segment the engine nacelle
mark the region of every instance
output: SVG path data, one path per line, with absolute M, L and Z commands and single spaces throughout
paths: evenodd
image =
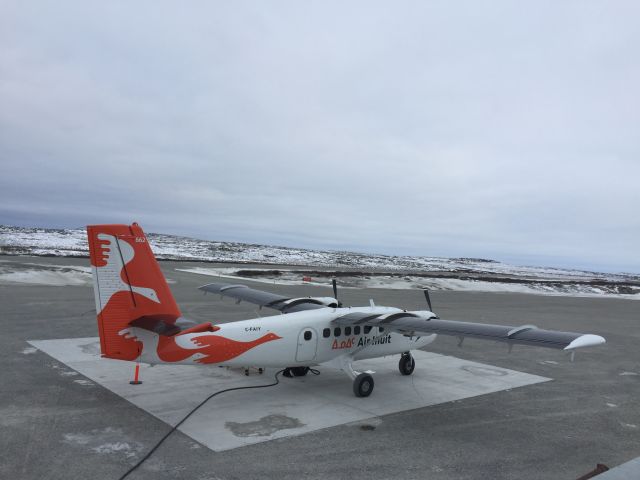
M 438 316 L 434 313 L 431 311 L 426 310 L 422 311 L 410 311 L 405 313 L 410 313 L 426 319 L 438 318 Z
M 332 308 L 338 308 L 338 302 L 335 298 L 331 297 L 301 297 L 299 298 L 294 298 L 286 300 L 282 302 L 287 310 L 291 310 L 293 308 L 298 305 L 305 304 L 312 304 L 324 306 Z

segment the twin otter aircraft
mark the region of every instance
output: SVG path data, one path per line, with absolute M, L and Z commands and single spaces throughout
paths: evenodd
M 87 227 L 102 357 L 154 364 L 193 364 L 234 366 L 287 367 L 286 372 L 294 376 L 304 376 L 312 365 L 322 365 L 341 369 L 353 380 L 353 392 L 359 397 L 369 397 L 374 387 L 373 372 L 359 372 L 351 366 L 357 360 L 399 354 L 399 373 L 410 376 L 416 364 L 410 352 L 433 342 L 438 334 L 457 336 L 461 342 L 466 337 L 506 342 L 510 348 L 516 344 L 562 349 L 572 352 L 578 348 L 603 344 L 605 339 L 596 335 L 544 330 L 531 325 L 509 326 L 442 320 L 431 311 L 407 311 L 398 308 L 374 305 L 345 308 L 338 302 L 334 280 L 334 297 L 314 297 L 292 298 L 253 289 L 243 285 L 210 284 L 200 287 L 202 291 L 215 293 L 280 311 L 284 315 L 238 321 L 216 325 L 208 322 L 199 324 L 183 318 L 141 227 L 135 223 L 131 225 L 96 225 Z M 431 309 L 428 294 L 425 290 L 426 301 Z

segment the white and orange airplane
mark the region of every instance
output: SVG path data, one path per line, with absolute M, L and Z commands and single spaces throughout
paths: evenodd
M 359 397 L 369 397 L 374 387 L 373 372 L 359 372 L 352 367 L 356 360 L 400 354 L 399 369 L 402 375 L 411 375 L 416 364 L 410 352 L 430 344 L 440 334 L 458 337 L 461 343 L 466 337 L 504 342 L 511 348 L 515 344 L 561 349 L 572 352 L 576 349 L 605 343 L 605 339 L 597 335 L 545 330 L 531 325 L 511 326 L 444 320 L 432 312 L 428 292 L 424 292 L 430 310 L 408 311 L 399 308 L 374 305 L 359 307 L 343 307 L 338 299 L 334 280 L 334 297 L 313 297 L 293 298 L 253 289 L 244 285 L 210 284 L 200 287 L 202 291 L 215 293 L 280 311 L 283 315 L 237 321 L 216 325 L 209 322 L 198 324 L 183 318 L 141 227 L 135 223 L 131 225 L 96 225 L 87 227 L 102 357 L 152 364 L 174 364 L 275 367 L 283 367 L 292 376 L 304 376 L 311 366 L 321 365 L 341 369 L 353 380 L 353 392 Z

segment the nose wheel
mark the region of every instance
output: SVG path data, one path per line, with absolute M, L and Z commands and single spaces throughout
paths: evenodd
M 358 397 L 368 397 L 372 393 L 374 386 L 374 381 L 372 376 L 366 373 L 360 373 L 355 379 L 353 383 L 353 388 L 354 394 Z
M 353 369 L 352 363 L 353 357 L 349 355 L 344 355 L 336 359 L 337 364 L 341 370 L 351 378 L 353 382 L 353 391 L 356 397 L 360 397 L 361 398 L 370 396 L 374 388 L 374 381 L 372 375 L 373 371 L 360 372 Z
M 415 368 L 415 360 L 408 351 L 402 354 L 399 363 L 399 370 L 402 375 L 411 375 Z

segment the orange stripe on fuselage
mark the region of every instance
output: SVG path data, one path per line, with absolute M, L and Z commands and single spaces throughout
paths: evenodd
M 179 346 L 176 342 L 174 337 L 159 337 L 158 350 L 157 352 L 158 356 L 163 362 L 172 363 L 183 361 L 197 353 L 205 355 L 206 356 L 195 361 L 203 364 L 222 363 L 238 356 L 264 343 L 283 338 L 273 333 L 269 333 L 253 341 L 245 342 L 233 340 L 217 335 L 206 335 L 193 338 L 190 341 L 199 348 L 193 349 L 186 349 Z

